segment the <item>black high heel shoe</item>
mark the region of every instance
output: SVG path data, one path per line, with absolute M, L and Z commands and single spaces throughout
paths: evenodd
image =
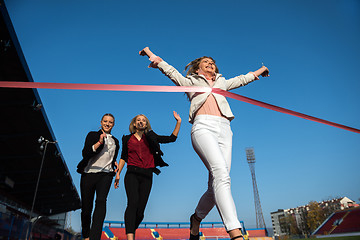
M 202 220 L 198 218 L 195 213 L 191 215 L 190 220 L 190 236 L 189 240 L 199 240 L 200 236 L 200 232 L 196 235 L 191 234 L 191 230 L 193 226 L 192 221 L 193 223 L 193 219 L 194 219 L 200 223 L 201 221 Z

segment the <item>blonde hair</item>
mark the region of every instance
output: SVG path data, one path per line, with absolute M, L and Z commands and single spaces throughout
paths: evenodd
M 129 128 L 130 133 L 132 133 L 132 134 L 136 132 L 136 129 L 134 125 L 136 121 L 136 120 L 139 116 L 143 116 L 146 120 L 146 128 L 144 132 L 146 133 L 151 130 L 151 126 L 149 120 L 146 116 L 142 114 L 139 114 L 137 115 L 132 119 L 130 123 Z
M 211 57 L 204 56 L 199 58 L 198 58 L 192 61 L 188 64 L 186 65 L 185 70 L 186 71 L 189 67 L 189 69 L 186 74 L 186 76 L 193 74 L 198 74 L 195 72 L 199 69 L 199 65 L 201 61 L 201 60 L 206 58 L 210 59 L 214 62 L 216 70 L 215 68 L 215 72 L 218 73 L 219 73 L 219 70 L 216 64 L 215 65 L 215 60 Z
M 101 119 L 101 122 L 103 120 L 105 116 L 108 116 L 113 118 L 114 124 L 115 122 L 115 118 L 111 113 L 107 113 L 103 115 Z

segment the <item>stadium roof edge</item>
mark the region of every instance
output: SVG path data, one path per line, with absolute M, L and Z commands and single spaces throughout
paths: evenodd
M 0 136 L 1 154 L 0 159 L 2 167 L 0 171 L 0 194 L 28 208 L 32 206 L 33 196 L 38 175 L 43 152 L 39 150 L 40 145 L 37 141 L 40 136 L 52 142 L 57 141 L 37 90 L 35 89 L 10 89 L 0 88 L 0 105 L 2 108 L 3 115 L 0 121 Z M 57 143 L 49 145 L 44 160 L 44 167 L 42 172 L 34 210 L 41 215 L 50 215 L 75 210 L 80 208 L 80 198 L 61 152 L 59 145 Z M 4 0 L 0 0 L 0 10 L 2 16 L 0 20 L 0 81 L 24 81 L 33 82 L 32 76 L 19 42 L 10 17 L 5 4 Z

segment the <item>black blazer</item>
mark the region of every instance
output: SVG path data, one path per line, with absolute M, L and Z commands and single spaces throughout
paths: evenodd
M 160 143 L 166 143 L 175 142 L 177 138 L 178 137 L 172 134 L 170 136 L 166 136 L 158 135 L 153 131 L 152 130 L 147 133 L 144 134 L 149 144 L 150 150 L 154 157 L 154 161 L 155 165 L 160 167 L 169 166 L 166 162 L 163 161 L 162 156 L 164 155 L 160 148 Z M 130 138 L 133 134 L 128 134 L 130 135 L 124 135 L 122 138 L 122 148 L 121 159 L 125 160 L 126 163 L 128 160 L 128 144 L 127 144 Z M 160 170 L 156 168 L 155 167 L 154 172 L 154 173 L 159 174 Z
M 82 174 L 83 173 L 85 168 L 88 164 L 90 159 L 100 153 L 104 146 L 104 144 L 100 145 L 96 150 L 95 152 L 93 151 L 92 146 L 99 141 L 100 135 L 102 134 L 102 130 L 97 131 L 97 132 L 93 131 L 89 132 L 85 140 L 84 149 L 83 147 L 82 153 L 83 159 L 81 160 L 77 166 L 77 172 Z M 116 148 L 114 156 L 112 163 L 112 167 L 115 171 L 116 168 L 115 164 L 116 160 L 119 150 L 119 140 L 113 136 L 112 137 L 115 142 Z

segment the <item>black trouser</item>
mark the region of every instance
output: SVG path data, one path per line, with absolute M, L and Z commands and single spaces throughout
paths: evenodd
M 128 165 L 128 169 L 125 176 L 124 180 L 127 197 L 128 201 L 127 206 L 125 213 L 125 222 L 126 234 L 132 233 L 135 234 L 135 230 L 137 229 L 144 217 L 144 213 L 145 209 L 150 193 L 152 185 L 152 169 L 144 169 Z
M 102 228 L 106 213 L 106 206 L 107 196 L 109 192 L 114 174 L 110 173 L 100 172 L 102 173 L 85 173 L 81 175 L 80 188 L 81 193 L 82 209 L 81 214 L 82 230 L 82 234 L 83 238 L 90 237 L 90 240 L 100 240 L 102 231 Z M 92 225 L 91 222 L 91 213 L 92 213 L 94 197 L 96 192 L 95 209 L 92 218 Z

